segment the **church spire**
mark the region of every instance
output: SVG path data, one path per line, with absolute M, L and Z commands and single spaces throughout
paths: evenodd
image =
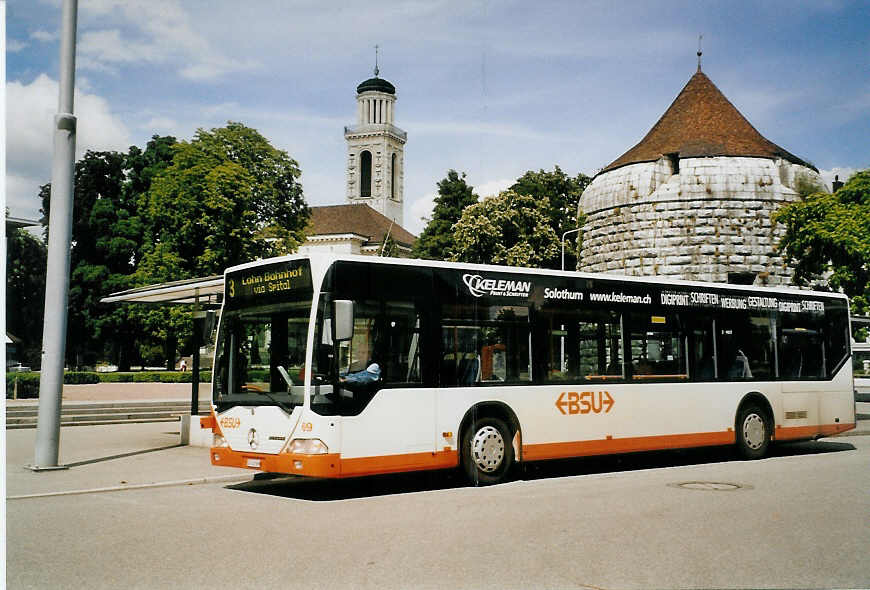
M 375 44 L 377 45 L 374 46 L 376 55 L 375 56 L 375 62 L 374 75 L 376 78 L 379 76 L 378 59 L 378 55 L 379 45 Z

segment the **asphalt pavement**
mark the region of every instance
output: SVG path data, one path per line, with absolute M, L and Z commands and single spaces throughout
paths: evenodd
M 207 449 L 180 445 L 180 423 L 167 423 L 61 427 L 59 463 L 67 469 L 36 472 L 28 467 L 33 464 L 37 429 L 6 431 L 6 499 L 45 495 L 63 495 L 164 486 L 191 485 L 206 483 L 245 481 L 252 479 L 256 472 L 249 470 L 211 466 Z M 857 428 L 840 436 L 870 435 L 870 419 L 858 420 Z M 870 403 L 858 403 L 859 417 L 870 418 Z
M 734 461 L 731 451 L 710 449 L 532 464 L 517 481 L 490 488 L 469 488 L 458 473 L 406 474 L 352 480 L 254 479 L 254 471 L 213 467 L 205 448 L 180 446 L 179 422 L 65 427 L 60 432 L 60 471 L 30 471 L 37 433 L 36 429 L 6 431 L 7 579 L 9 588 L 195 588 L 215 586 L 277 588 L 425 588 L 870 587 L 870 574 L 864 558 L 869 543 L 866 463 L 870 448 L 870 419 L 861 419 L 856 430 L 818 442 L 783 446 L 764 461 Z M 861 404 L 858 415 L 870 417 L 870 404 Z
M 59 462 L 66 469 L 36 472 L 29 468 L 33 461 L 37 433 L 36 429 L 6 431 L 6 494 L 8 499 L 38 495 L 64 495 L 174 485 L 193 485 L 202 483 L 242 481 L 252 479 L 253 471 L 211 466 L 207 449 L 180 445 L 180 423 L 157 423 L 66 427 L 61 429 Z

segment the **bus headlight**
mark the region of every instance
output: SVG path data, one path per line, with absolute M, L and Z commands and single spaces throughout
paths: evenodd
M 327 447 L 320 439 L 293 439 L 288 448 L 288 453 L 314 455 L 321 454 L 325 454 L 329 451 Z
M 213 442 L 212 447 L 229 447 L 228 443 L 224 437 L 220 434 L 213 434 Z

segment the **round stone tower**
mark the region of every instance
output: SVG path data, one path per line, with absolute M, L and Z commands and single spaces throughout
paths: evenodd
M 374 77 L 359 84 L 357 88 L 357 125 L 345 127 L 345 136 L 348 152 L 347 179 L 347 202 L 367 204 L 377 211 L 399 224 L 403 225 L 403 173 L 404 145 L 407 140 L 407 133 L 394 125 L 394 110 L 396 99 L 396 89 L 389 81 L 379 78 L 377 67 Z
M 599 172 L 581 196 L 580 209 L 587 215 L 577 270 L 649 276 L 656 275 L 702 281 L 768 284 L 788 284 L 793 273 L 778 253 L 777 246 L 783 228 L 774 226 L 771 217 L 780 206 L 798 199 L 798 184 L 824 186 L 816 168 L 762 137 L 699 68 L 664 114 L 639 143 Z

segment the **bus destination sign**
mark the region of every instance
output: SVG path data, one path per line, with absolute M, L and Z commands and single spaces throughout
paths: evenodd
M 225 287 L 225 300 L 230 307 L 239 307 L 245 305 L 255 305 L 272 303 L 304 294 L 310 296 L 312 287 L 310 266 L 308 260 L 294 260 L 249 268 L 233 272 L 227 275 Z

